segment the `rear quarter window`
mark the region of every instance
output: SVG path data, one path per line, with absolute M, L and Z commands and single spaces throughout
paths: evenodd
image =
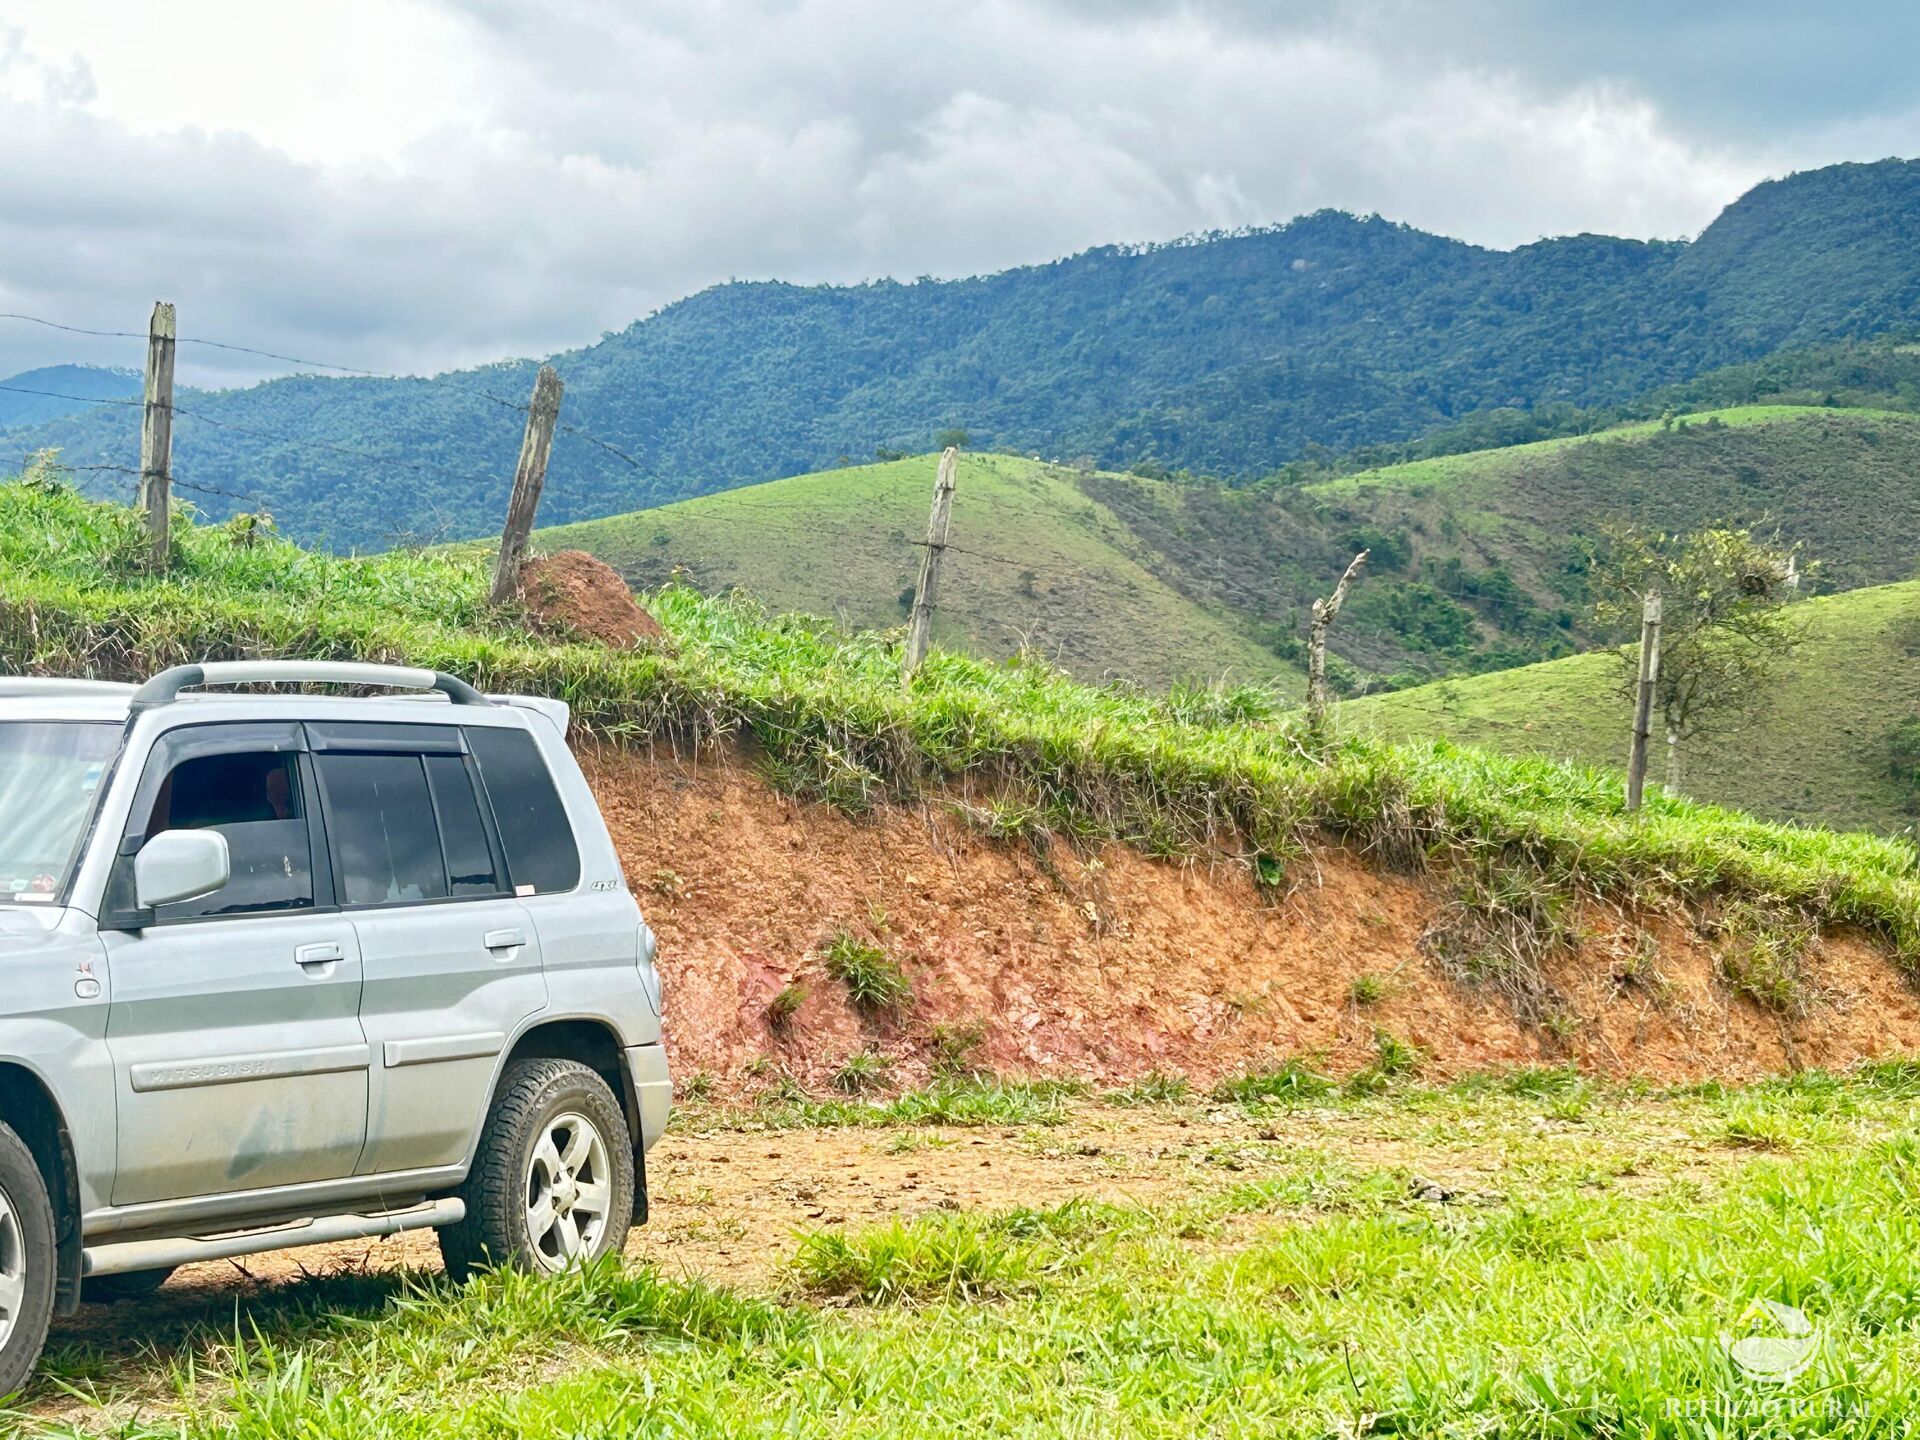
M 514 890 L 520 894 L 570 891 L 578 885 L 581 871 L 579 854 L 571 826 L 545 760 L 532 736 L 521 730 L 478 726 L 465 728 L 468 747 L 477 763 L 494 816 Z

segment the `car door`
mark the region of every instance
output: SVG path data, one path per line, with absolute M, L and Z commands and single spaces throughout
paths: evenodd
M 301 727 L 290 722 L 183 726 L 159 737 L 144 769 L 109 882 L 102 926 L 112 981 L 106 1041 L 114 1071 L 118 1140 L 113 1205 L 126 1206 L 351 1177 L 364 1147 L 370 1052 L 359 1022 L 362 964 L 353 924 L 335 909 L 324 844 L 315 824 L 317 795 Z M 134 900 L 132 861 L 147 840 L 167 829 L 215 829 L 226 837 L 232 862 L 229 883 L 211 895 L 141 913 Z
M 507 882 L 500 841 L 458 727 L 424 724 L 309 724 L 308 733 L 320 786 L 338 895 L 355 931 L 364 969 L 360 1020 L 373 1054 L 367 1145 L 359 1166 L 362 1173 L 381 1174 L 463 1162 L 481 1122 L 501 1054 L 523 1021 L 545 1007 L 546 987 L 538 936 Z

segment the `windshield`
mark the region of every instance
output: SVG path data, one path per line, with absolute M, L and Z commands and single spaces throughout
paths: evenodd
M 67 884 L 92 800 L 120 739 L 120 727 L 110 723 L 70 721 L 0 721 L 0 902 L 51 903 Z

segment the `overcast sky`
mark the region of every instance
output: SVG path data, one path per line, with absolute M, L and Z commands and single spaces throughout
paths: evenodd
M 1199 230 L 1278 222 L 1325 205 L 1372 213 L 1496 247 L 1587 229 L 1645 237 L 1691 236 L 1756 180 L 1834 161 L 1920 154 L 1919 7 L 1402 0 L 1191 0 L 552 0 L 341 0 L 296 6 L 271 0 L 0 0 L 0 307 L 94 328 L 142 329 L 153 298 L 177 301 L 182 332 L 373 369 L 421 372 L 580 345 L 701 287 L 737 276 L 811 282 L 980 273 L 1112 241 L 1156 241 Z M 0 374 L 67 359 L 137 365 L 142 349 L 0 321 Z M 283 367 L 182 350 L 183 379 L 227 384 Z

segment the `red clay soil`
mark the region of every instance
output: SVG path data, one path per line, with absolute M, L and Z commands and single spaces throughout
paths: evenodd
M 727 1093 L 743 1093 L 781 1073 L 821 1088 L 849 1055 L 870 1047 L 887 1059 L 895 1086 L 926 1080 L 941 1027 L 980 1032 L 975 1062 L 999 1072 L 1121 1083 L 1160 1069 L 1202 1083 L 1296 1055 L 1341 1076 L 1372 1061 L 1377 1028 L 1420 1047 L 1428 1075 L 1570 1061 L 1592 1071 L 1667 1081 L 1746 1077 L 1920 1049 L 1920 998 L 1890 961 L 1856 936 L 1828 936 L 1809 955 L 1812 1004 L 1805 1016 L 1784 1018 L 1732 993 L 1718 977 L 1713 942 L 1679 917 L 1624 914 L 1597 903 L 1583 907 L 1580 949 L 1550 970 L 1566 1024 L 1523 1023 L 1502 993 L 1449 978 L 1421 943 L 1445 907 L 1436 882 L 1378 873 L 1338 847 L 1317 852 L 1286 899 L 1266 901 L 1241 865 L 1155 862 L 1117 845 L 1085 858 L 1059 845 L 1047 854 L 975 835 L 939 803 L 857 819 L 777 795 L 735 757 L 691 761 L 601 747 L 582 754 L 634 889 L 660 938 L 671 1055 L 679 1079 L 708 1071 Z M 913 979 L 914 998 L 898 1017 L 862 1018 L 824 968 L 823 951 L 841 929 L 883 948 Z M 770 1023 L 768 1004 L 790 984 L 806 998 L 785 1026 Z M 1380 1003 L 1356 1005 L 1352 983 L 1363 974 L 1385 982 Z
M 581 550 L 565 550 L 531 560 L 521 568 L 518 597 L 533 630 L 554 639 L 595 641 L 613 648 L 628 649 L 665 643 L 665 629 L 635 601 L 625 581 L 610 566 Z

